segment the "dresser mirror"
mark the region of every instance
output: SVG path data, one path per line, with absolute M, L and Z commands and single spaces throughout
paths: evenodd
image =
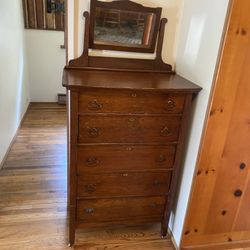
M 157 35 L 159 28 L 161 12 L 161 8 L 155 8 L 145 7 L 131 1 L 120 1 L 106 2 L 93 0 L 91 1 L 90 24 L 90 48 L 95 49 L 115 50 L 150 53 L 154 53 L 156 43 Z

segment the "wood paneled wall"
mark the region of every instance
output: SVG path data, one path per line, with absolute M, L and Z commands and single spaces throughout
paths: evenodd
M 238 0 L 232 0 L 230 17 L 221 58 L 217 77 L 214 89 L 211 107 L 204 135 L 190 202 L 182 238 L 181 249 L 227 249 L 238 247 L 250 246 L 250 1 Z
M 23 4 L 24 18 L 25 28 L 30 29 L 36 29 L 53 30 L 64 31 L 64 13 L 62 12 L 52 13 L 48 13 L 47 10 L 47 0 L 23 0 Z M 55 0 L 56 3 L 64 3 L 64 0 Z

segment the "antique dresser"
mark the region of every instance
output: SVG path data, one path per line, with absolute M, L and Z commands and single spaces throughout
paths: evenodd
M 147 8 L 129 1 L 100 2 L 92 0 L 91 5 L 91 15 L 84 13 L 86 19 L 85 24 L 84 51 L 81 57 L 71 61 L 64 69 L 63 84 L 67 89 L 68 107 L 68 148 L 69 158 L 68 166 L 70 226 L 69 243 L 73 246 L 75 239 L 75 230 L 79 228 L 102 227 L 117 225 L 129 225 L 160 222 L 162 226 L 161 236 L 167 235 L 169 218 L 173 203 L 183 150 L 187 125 L 189 118 L 192 99 L 200 91 L 200 87 L 175 74 L 170 65 L 164 63 L 161 58 L 161 53 L 166 19 L 160 20 L 161 8 Z M 124 25 L 124 15 L 118 16 L 116 9 L 124 11 L 126 15 L 133 19 L 135 25 L 142 25 L 143 20 L 153 26 L 155 32 L 151 32 L 150 39 L 151 43 L 141 46 L 122 46 L 116 41 L 109 44 L 95 42 L 97 36 L 93 31 L 93 27 L 98 28 L 94 22 L 100 22 L 101 30 L 105 24 L 109 29 Z M 109 49 L 153 53 L 157 42 L 155 60 L 130 59 L 90 56 L 88 52 L 89 48 L 102 49 Z M 149 17 L 142 14 L 155 15 L 151 22 Z M 143 40 L 146 36 L 144 31 L 143 36 Z M 97 18 L 97 12 L 101 17 Z M 136 26 L 139 31 L 140 26 Z

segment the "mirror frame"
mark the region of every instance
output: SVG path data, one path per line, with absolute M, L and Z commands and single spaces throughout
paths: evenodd
M 90 13 L 90 33 L 89 48 L 93 49 L 106 50 L 127 51 L 131 52 L 148 53 L 154 53 L 155 51 L 156 43 L 157 39 L 157 35 L 159 31 L 160 23 L 162 8 L 156 8 L 146 7 L 140 4 L 133 2 L 129 0 L 115 0 L 111 2 L 106 2 L 95 0 L 91 0 Z M 103 44 L 102 45 L 94 43 L 94 39 L 95 17 L 95 11 L 97 7 L 101 8 L 112 9 L 116 9 L 120 10 L 147 13 L 152 13 L 156 15 L 154 29 L 150 32 L 152 32 L 151 46 L 148 47 L 148 48 L 136 46 L 136 47 L 132 45 L 130 46 L 116 45 L 112 45 L 107 43 L 107 45 Z

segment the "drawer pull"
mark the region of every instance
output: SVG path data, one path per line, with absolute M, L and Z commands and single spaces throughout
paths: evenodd
M 85 213 L 90 214 L 91 214 L 95 211 L 94 210 L 93 208 L 88 208 L 84 209 Z
M 175 102 L 171 99 L 170 98 L 167 102 L 167 110 L 171 111 L 172 110 L 176 107 L 176 106 Z
M 157 159 L 156 158 L 156 162 L 160 164 L 161 163 L 167 162 L 166 161 L 166 157 L 163 155 L 159 155 Z
M 96 157 L 90 157 L 86 159 L 86 165 L 89 166 L 95 166 L 99 164 L 99 162 Z
M 162 132 L 160 132 L 162 136 L 170 136 L 171 134 L 171 132 L 167 126 L 166 126 L 160 131 Z
M 85 185 L 85 191 L 88 193 L 92 193 L 96 191 L 96 185 L 92 184 L 89 184 Z
M 95 111 L 103 109 L 102 108 L 102 104 L 98 103 L 98 102 L 95 98 L 93 101 L 89 102 L 88 107 L 88 109 Z
M 131 117 L 130 119 L 129 117 L 129 122 L 137 122 L 137 119 L 133 117 Z
M 130 175 L 127 173 L 123 173 L 122 176 L 124 177 L 128 177 Z
M 156 208 L 157 206 L 157 204 L 155 203 L 151 203 L 150 206 L 152 208 Z
M 135 98 L 137 97 L 137 94 L 136 93 L 132 93 L 131 96 Z
M 155 180 L 154 183 L 155 186 L 160 186 L 161 182 L 159 180 Z
M 90 128 L 88 127 L 87 129 L 88 137 L 94 138 L 99 136 L 99 129 L 97 128 Z

